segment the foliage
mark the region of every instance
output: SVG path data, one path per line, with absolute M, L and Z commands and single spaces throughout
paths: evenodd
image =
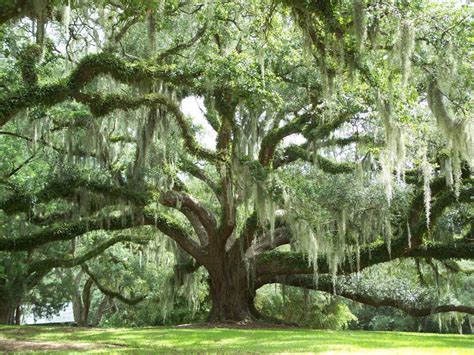
M 312 291 L 299 289 L 292 287 L 278 287 L 275 285 L 268 285 L 259 290 L 255 305 L 265 314 L 272 317 L 300 325 L 307 328 L 340 330 L 347 328 L 349 322 L 357 319 L 351 312 L 349 308 L 336 297 Z
M 460 258 L 473 259 L 472 210 L 474 150 L 471 90 L 472 69 L 466 60 L 472 51 L 470 15 L 473 7 L 426 1 L 203 1 L 94 1 L 19 0 L 0 4 L 0 276 L 0 322 L 8 322 L 27 299 L 57 307 L 62 302 L 45 288 L 54 278 L 64 284 L 85 323 L 91 310 L 111 325 L 143 325 L 200 319 L 208 307 L 210 321 L 250 321 L 263 317 L 253 308 L 257 288 L 274 283 L 334 293 L 372 305 L 387 305 L 425 316 L 429 309 L 442 313 L 455 310 L 473 314 L 472 300 L 463 288 L 451 287 L 450 278 L 461 280 L 468 274 Z M 310 304 L 325 317 L 312 317 L 311 326 L 341 328 L 349 318 L 347 307 L 329 297 Z M 263 302 L 262 309 L 306 323 L 292 307 L 303 294 L 293 290 L 295 300 L 275 308 Z M 397 265 L 400 270 L 411 269 L 410 278 L 399 272 L 392 278 L 383 263 L 415 258 L 416 262 Z M 189 116 L 185 102 L 197 101 Z M 373 286 L 370 275 L 383 282 Z M 416 281 L 411 278 L 416 271 L 422 277 Z

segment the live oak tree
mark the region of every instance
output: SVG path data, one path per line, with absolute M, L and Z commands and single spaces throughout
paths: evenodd
M 470 305 L 426 303 L 405 304 L 400 298 L 378 297 L 347 284 L 345 275 L 356 274 L 365 268 L 400 258 L 456 263 L 458 259 L 474 259 L 472 200 L 473 131 L 470 83 L 473 74 L 467 62 L 470 7 L 448 7 L 424 1 L 183 1 L 19 1 L 2 2 L 0 21 L 2 45 L 0 116 L 2 143 L 2 198 L 0 206 L 5 223 L 0 241 L 3 260 L 14 258 L 21 269 L 16 281 L 3 272 L 0 295 L 2 304 L 1 321 L 6 322 L 26 292 L 52 269 L 82 265 L 114 244 L 126 241 L 143 242 L 154 236 L 180 254 L 176 274 L 191 274 L 200 268 L 207 270 L 211 303 L 210 322 L 261 319 L 254 305 L 255 290 L 268 283 L 278 283 L 333 293 L 367 304 L 397 307 L 417 316 L 453 311 L 474 313 Z M 443 216 L 467 208 L 467 217 L 457 219 L 457 230 L 442 229 Z M 185 115 L 183 102 L 198 100 L 203 118 Z M 86 243 L 97 233 L 102 234 L 101 242 Z M 79 245 L 88 246 L 80 256 L 74 249 Z

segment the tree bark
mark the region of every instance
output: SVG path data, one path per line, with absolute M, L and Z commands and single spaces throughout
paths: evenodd
M 83 306 L 82 309 L 80 322 L 79 326 L 87 326 L 88 324 L 89 315 L 91 303 L 91 290 L 93 283 L 92 279 L 90 277 L 86 282 L 83 288 L 82 298 L 83 302 Z
M 82 294 L 79 289 L 76 289 L 75 293 L 73 297 L 73 307 L 74 319 L 77 325 L 81 327 L 86 327 L 88 324 L 89 313 L 91 304 L 91 289 L 93 282 L 91 278 L 88 278 L 83 287 Z M 82 272 L 77 275 L 79 276 L 82 275 Z
M 15 313 L 15 325 L 20 325 L 21 323 L 21 307 L 19 304 L 16 308 Z
M 227 322 L 245 322 L 258 320 L 261 316 L 254 306 L 255 290 L 249 274 L 239 259 L 229 259 L 223 252 L 224 256 L 213 258 L 214 263 L 208 270 L 210 275 L 209 284 L 209 292 L 212 304 L 211 310 L 208 319 L 210 323 Z
M 253 321 L 258 320 L 260 316 L 254 305 L 254 299 L 255 295 L 253 291 L 248 290 L 246 286 L 227 280 L 220 278 L 219 279 L 211 278 L 210 285 L 210 294 L 212 305 L 208 320 L 212 323 L 227 322 Z
M 9 325 L 13 324 L 14 318 L 14 312 L 15 308 L 11 306 L 8 302 L 2 302 L 0 299 L 0 324 Z
M 98 307 L 93 324 L 93 326 L 98 326 L 106 309 L 106 307 L 110 300 L 109 296 L 104 296 Z

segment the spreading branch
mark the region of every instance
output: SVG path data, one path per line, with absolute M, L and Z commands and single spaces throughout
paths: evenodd
M 309 152 L 308 143 L 306 143 L 299 145 L 291 145 L 285 148 L 280 154 L 276 154 L 273 161 L 273 168 L 279 168 L 285 165 L 287 165 L 298 160 L 307 161 L 311 161 L 315 158 L 310 156 Z M 320 155 L 316 155 L 316 162 L 319 168 L 325 172 L 334 174 L 349 173 L 354 172 L 355 168 L 354 164 L 344 162 L 338 163 L 331 160 Z
M 206 183 L 209 187 L 215 194 L 218 199 L 221 200 L 220 191 L 218 186 L 216 182 L 198 166 L 192 162 L 183 158 L 181 161 L 181 169 L 186 172 L 190 174 L 194 177 Z
M 334 294 L 334 291 L 338 295 L 351 300 L 374 307 L 390 307 L 399 309 L 414 317 L 423 317 L 438 313 L 453 312 L 461 312 L 470 314 L 474 314 L 474 307 L 469 306 L 448 304 L 447 305 L 425 306 L 419 306 L 407 303 L 406 301 L 400 300 L 387 296 L 379 298 L 369 295 L 365 292 L 360 292 L 343 287 L 338 283 L 334 284 L 330 277 L 320 277 L 317 283 L 314 282 L 314 278 L 310 276 L 303 276 L 290 276 L 274 278 L 271 282 L 321 291 L 324 292 Z
M 155 93 L 136 98 L 131 98 L 124 95 L 108 95 L 104 96 L 97 94 L 93 95 L 78 93 L 73 96 L 78 101 L 88 105 L 92 113 L 96 116 L 103 116 L 117 110 L 122 110 L 124 111 L 136 109 L 143 106 L 150 107 L 162 106 L 166 108 L 168 112 L 174 116 L 181 130 L 181 133 L 186 147 L 190 153 L 209 161 L 215 161 L 219 160 L 217 154 L 200 146 L 197 142 L 188 121 L 177 104 L 171 100 L 168 96 Z
M 172 48 L 169 49 L 159 54 L 157 58 L 157 62 L 160 63 L 164 61 L 167 58 L 180 52 L 185 49 L 192 47 L 195 43 L 199 41 L 199 40 L 205 33 L 208 25 L 204 25 L 203 27 L 199 29 L 195 35 L 188 41 L 187 42 L 181 43 Z
M 259 161 L 264 166 L 277 163 L 279 161 L 275 161 L 275 153 L 277 146 L 284 138 L 296 133 L 301 133 L 309 140 L 316 142 L 327 137 L 332 132 L 353 116 L 354 110 L 351 109 L 341 112 L 328 122 L 324 122 L 318 117 L 321 113 L 313 113 L 309 112 L 298 116 L 284 126 L 275 128 L 269 131 L 263 139 L 259 155 Z M 308 154 L 305 154 L 306 158 L 299 156 L 298 158 L 307 159 Z M 308 145 L 308 143 L 300 147 L 302 148 Z M 282 166 L 277 164 L 274 167 Z
M 72 73 L 68 76 L 54 83 L 35 86 L 33 87 L 25 86 L 13 91 L 7 95 L 0 99 L 0 127 L 6 124 L 16 113 L 25 108 L 37 105 L 42 105 L 45 107 L 51 107 L 72 98 L 77 95 L 84 86 L 100 75 L 109 75 L 119 82 L 134 85 L 138 83 L 151 84 L 157 80 L 183 85 L 186 81 L 190 86 L 191 84 L 189 80 L 199 74 L 194 72 L 184 73 L 176 73 L 171 66 L 159 66 L 151 64 L 147 62 L 139 62 L 129 63 L 110 53 L 101 53 L 87 56 L 82 59 Z
M 126 201 L 131 202 L 137 206 L 145 206 L 152 198 L 152 193 L 148 191 L 138 191 L 135 189 L 117 186 L 108 182 L 95 179 L 87 179 L 75 174 L 62 174 L 64 175 L 52 178 L 41 191 L 35 194 L 26 194 L 21 188 L 16 188 L 9 198 L 0 203 L 0 209 L 8 214 L 21 213 L 29 213 L 34 203 L 45 203 L 60 198 L 66 199 L 75 196 L 78 190 L 81 189 L 104 196 L 110 201 Z
M 261 148 L 259 154 L 259 159 L 260 163 L 264 166 L 268 166 L 272 162 L 275 151 L 278 144 L 286 137 L 292 134 L 300 132 L 304 124 L 310 120 L 310 115 L 304 115 L 298 116 L 290 122 L 282 127 L 272 129 L 271 131 L 266 134 L 262 141 Z
M 163 233 L 172 239 L 184 250 L 193 257 L 200 263 L 204 263 L 203 261 L 207 258 L 207 254 L 205 252 L 197 242 L 193 240 L 187 231 L 177 222 L 168 217 L 161 215 L 155 215 L 151 213 L 145 213 L 144 216 L 143 223 L 149 225 L 153 225 L 157 228 Z
M 212 238 L 217 238 L 217 229 L 216 231 L 217 222 L 213 214 L 198 201 L 192 197 L 184 193 L 182 193 L 175 191 L 172 190 L 165 192 L 160 195 L 160 202 L 166 206 L 175 208 L 179 210 L 188 211 L 192 212 L 199 220 L 202 225 L 206 230 L 207 234 Z
M 145 225 L 155 226 L 163 233 L 174 240 L 187 252 L 200 262 L 204 259 L 205 255 L 203 251 L 200 247 L 177 222 L 175 222 L 168 217 L 148 212 L 146 212 L 142 215 L 133 214 L 107 218 L 88 218 L 78 222 L 61 224 L 56 226 L 42 229 L 41 231 L 16 238 L 10 238 L 4 237 L 0 238 L 0 251 L 6 251 L 15 252 L 32 250 L 46 244 L 59 241 L 67 241 L 83 235 L 90 231 L 97 230 L 106 230 L 110 231 L 138 227 Z
M 30 286 L 33 287 L 36 283 L 38 281 L 54 268 L 71 268 L 80 265 L 104 252 L 105 250 L 118 243 L 123 242 L 130 242 L 142 244 L 146 244 L 151 239 L 138 236 L 122 234 L 111 238 L 79 256 L 72 256 L 64 258 L 58 258 L 46 259 L 32 263 L 28 268 L 27 272 Z
M 115 298 L 126 304 L 131 305 L 135 305 L 139 303 L 145 299 L 148 295 L 144 295 L 133 298 L 129 298 L 123 295 L 119 292 L 113 291 L 109 289 L 99 282 L 97 278 L 90 270 L 85 263 L 82 268 L 86 274 L 90 277 L 98 289 L 105 295 L 111 298 Z
M 38 232 L 15 238 L 10 238 L 4 237 L 0 238 L 0 251 L 6 251 L 15 252 L 32 250 L 46 244 L 53 242 L 71 240 L 88 232 L 102 229 L 111 231 L 129 228 L 139 226 L 142 224 L 140 219 L 130 215 L 116 217 L 112 217 L 106 220 L 102 218 L 90 218 L 74 223 L 64 223 L 53 227 L 45 228 Z
M 432 257 L 440 260 L 455 259 L 474 259 L 474 243 L 470 243 L 463 239 L 442 243 L 423 241 L 423 236 L 428 232 L 422 200 L 417 196 L 412 203 L 408 219 L 411 229 L 411 246 L 408 245 L 408 232 L 404 231 L 400 237 L 392 240 L 390 251 L 383 242 L 378 242 L 362 247 L 358 255 L 354 253 L 347 255 L 343 262 L 338 266 L 337 274 L 350 274 L 367 267 L 399 258 L 416 257 Z M 272 251 L 264 253 L 257 257 L 257 274 L 268 275 L 312 274 L 315 269 L 304 253 Z M 446 191 L 439 186 L 441 179 L 437 179 L 432 183 L 433 197 L 438 196 L 433 204 L 431 211 L 431 220 L 434 224 L 448 206 L 457 202 L 469 202 L 474 194 L 474 187 L 465 187 L 461 192 L 457 201 L 453 191 Z M 324 257 L 319 257 L 317 263 L 317 271 L 322 274 L 331 272 L 328 260 Z M 359 261 L 357 270 L 357 259 Z

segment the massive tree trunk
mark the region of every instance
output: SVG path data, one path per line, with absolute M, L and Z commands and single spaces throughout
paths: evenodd
M 212 260 L 212 266 L 207 267 L 210 275 L 209 286 L 209 291 L 212 304 L 212 307 L 208 318 L 209 322 L 224 322 L 253 321 L 259 319 L 260 315 L 254 305 L 255 291 L 249 274 L 240 259 L 234 258 L 230 258 L 224 251 L 220 255 L 216 255 Z
M 216 322 L 251 321 L 256 320 L 260 317 L 254 305 L 254 301 L 255 293 L 252 287 L 248 287 L 245 278 L 234 278 L 232 274 L 230 278 L 220 275 L 217 277 L 212 277 L 209 283 L 212 306 L 209 316 L 209 322 Z

